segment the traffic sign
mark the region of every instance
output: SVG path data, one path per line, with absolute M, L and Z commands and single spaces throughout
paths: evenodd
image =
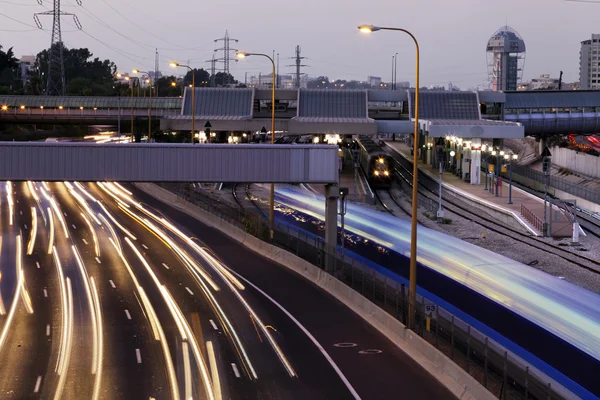
M 545 147 L 541 155 L 542 158 L 547 157 L 552 157 L 552 155 L 548 148 L 549 147 Z
M 434 316 L 436 313 L 436 305 L 433 303 L 425 299 L 424 300 L 424 309 L 426 317 L 430 318 L 434 318 Z

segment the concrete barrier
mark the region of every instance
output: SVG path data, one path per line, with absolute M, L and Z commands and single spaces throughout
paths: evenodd
M 301 275 L 323 289 L 348 307 L 378 330 L 452 392 L 458 399 L 471 400 L 497 399 L 474 378 L 436 348 L 407 328 L 401 322 L 354 290 L 324 271 L 291 253 L 262 241 L 236 227 L 231 225 L 163 188 L 151 183 L 136 183 L 135 186 L 159 200 L 170 204 L 207 225 L 219 230 L 254 251 Z

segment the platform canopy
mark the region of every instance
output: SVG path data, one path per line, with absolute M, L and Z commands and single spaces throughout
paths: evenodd
M 496 138 L 524 138 L 524 128 L 520 123 L 500 121 L 484 120 L 420 120 L 420 126 L 425 135 L 432 138 L 447 137 L 453 137 L 466 139 L 483 138 L 491 139 Z

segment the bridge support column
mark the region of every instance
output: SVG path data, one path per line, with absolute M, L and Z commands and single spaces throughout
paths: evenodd
M 327 272 L 331 273 L 335 273 L 335 257 L 337 245 L 337 223 L 338 207 L 339 189 L 338 185 L 334 185 L 330 184 L 325 186 L 325 196 L 326 200 L 325 215 L 326 228 L 325 231 L 325 249 L 326 253 L 325 260 L 325 267 Z
M 481 176 L 481 150 L 482 142 L 480 138 L 473 138 L 471 145 L 473 149 L 479 149 L 477 150 L 471 150 L 471 154 L 470 156 L 471 160 L 470 177 L 470 183 L 473 185 L 479 185 Z

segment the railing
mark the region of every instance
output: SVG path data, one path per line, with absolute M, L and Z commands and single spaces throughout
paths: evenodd
M 12 109 L 5 111 L 0 111 L 0 118 L 18 119 L 20 117 L 55 118 L 59 117 L 78 118 L 93 118 L 120 117 L 124 119 L 131 117 L 132 113 L 131 108 L 127 108 L 99 109 L 95 110 L 91 109 L 62 109 L 39 109 L 29 108 L 24 110 L 16 109 Z M 152 109 L 151 112 L 153 117 L 180 115 L 180 110 L 168 109 Z M 134 116 L 148 117 L 148 108 L 135 108 L 133 111 Z
M 501 399 L 563 399 L 550 384 L 522 360 L 488 337 L 438 305 L 417 294 L 416 317 L 416 333 L 451 359 L 475 378 L 493 394 Z M 408 290 L 406 286 L 379 273 L 371 262 L 358 256 L 352 257 L 342 257 L 339 249 L 333 254 L 328 252 L 322 238 L 299 229 L 291 225 L 277 222 L 275 226 L 273 244 L 290 252 L 322 269 L 335 277 L 406 325 L 408 309 Z M 267 219 L 257 213 L 235 207 L 208 193 L 193 190 L 190 185 L 170 183 L 164 183 L 160 185 L 217 217 L 264 241 L 269 241 L 269 224 Z M 333 265 L 326 266 L 326 260 L 334 260 Z
M 534 213 L 530 210 L 523 204 L 521 204 L 521 215 L 535 228 L 540 232 L 544 231 L 543 230 L 543 220 L 541 219 Z
M 592 190 L 561 178 L 549 175 L 548 180 L 549 187 L 559 190 L 592 202 L 600 205 L 600 191 Z M 523 177 L 534 181 L 543 184 L 546 182 L 546 176 L 543 172 L 524 166 L 512 165 L 513 175 L 513 181 L 519 181 L 518 177 L 519 175 Z

